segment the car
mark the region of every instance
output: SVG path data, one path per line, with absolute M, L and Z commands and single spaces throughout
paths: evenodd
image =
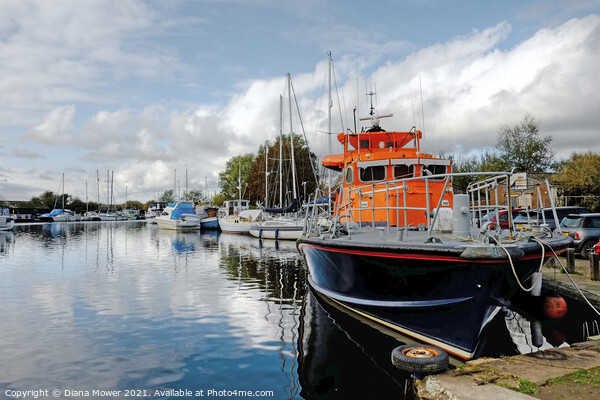
M 518 216 L 514 219 L 515 228 L 520 231 L 524 226 L 529 225 L 533 226 L 545 224 L 552 230 L 556 229 L 557 225 L 554 218 L 552 208 L 546 208 L 542 209 L 532 209 L 520 211 Z M 555 208 L 559 225 L 565 215 L 572 214 L 579 214 L 592 213 L 594 212 L 584 207 L 574 206 L 566 206 L 564 207 L 557 207 Z
M 499 224 L 502 229 L 508 229 L 509 225 L 508 220 L 508 210 L 501 210 L 498 212 L 499 218 Z M 490 221 L 491 222 L 496 222 L 497 220 L 494 210 L 487 215 L 483 218 L 484 222 Z M 517 209 L 513 209 L 512 214 L 513 221 L 519 214 L 519 212 L 523 210 L 521 207 Z M 514 221 L 513 224 L 514 226 Z
M 575 247 L 575 251 L 585 258 L 588 258 L 590 254 L 594 251 L 594 246 L 597 242 L 598 237 L 600 237 L 600 213 L 590 213 L 586 214 L 568 214 L 562 221 L 560 225 L 562 233 L 573 238 L 573 246 Z

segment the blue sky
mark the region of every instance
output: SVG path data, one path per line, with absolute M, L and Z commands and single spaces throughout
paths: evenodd
M 0 199 L 23 200 L 57 188 L 64 172 L 66 191 L 85 201 L 87 181 L 89 199 L 96 199 L 96 170 L 101 176 L 101 198 L 105 197 L 106 171 L 114 169 L 116 202 L 132 199 L 146 201 L 174 186 L 175 169 L 181 187 L 188 169 L 188 188 L 218 190 L 218 174 L 233 155 L 256 151 L 264 141 L 276 138 L 279 95 L 284 93 L 286 72 L 291 74 L 311 148 L 321 156 L 327 152 L 325 83 L 327 50 L 332 52 L 339 97 L 343 116 L 334 116 L 334 133 L 350 126 L 353 106 L 366 111 L 366 85 L 376 85 L 378 110 L 395 116 L 382 122 L 387 130 L 403 130 L 422 123 L 420 101 L 422 92 L 426 151 L 467 156 L 495 147 L 499 127 L 517 124 L 527 112 L 536 116 L 544 136 L 550 135 L 558 159 L 566 159 L 574 152 L 597 151 L 600 101 L 600 0 L 512 1 L 446 1 L 436 0 L 344 1 L 214 0 L 210 1 L 64 0 L 0 0 Z

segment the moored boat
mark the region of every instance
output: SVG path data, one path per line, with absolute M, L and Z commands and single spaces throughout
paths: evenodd
M 249 235 L 251 226 L 262 220 L 263 216 L 262 210 L 258 209 L 252 210 L 242 210 L 236 215 L 219 218 L 218 223 L 221 231 L 225 233 Z
M 341 172 L 340 188 L 333 203 L 333 217 L 308 211 L 316 217 L 307 220 L 307 234 L 297 241 L 297 247 L 305 259 L 309 272 L 308 282 L 315 290 L 348 310 L 430 345 L 441 347 L 460 359 L 470 359 L 476 356 L 479 339 L 488 323 L 502 306 L 508 306 L 512 296 L 519 288 L 530 291 L 537 282 L 541 265 L 554 254 L 564 251 L 571 242 L 567 237 L 544 230 L 516 233 L 511 230 L 501 230 L 496 223 L 488 223 L 480 229 L 471 226 L 469 194 L 453 194 L 451 161 L 422 153 L 420 149 L 421 132 L 413 128 L 407 132 L 387 132 L 380 128 L 376 114 L 372 113 L 372 127 L 363 133 L 340 133 L 338 139 L 344 147 L 344 153 L 323 158 L 323 165 Z M 487 178 L 469 187 L 471 191 L 509 189 L 510 172 L 487 173 Z M 486 206 L 496 209 L 510 209 L 510 193 L 502 197 L 507 203 Z
M 169 203 L 167 207 L 163 211 L 160 216 L 156 217 L 155 220 L 160 229 L 165 229 L 183 231 L 197 230 L 200 229 L 200 220 L 196 214 L 192 204 L 183 202 L 177 202 L 173 203 Z
M 10 213 L 9 207 L 5 206 L 0 206 L 0 231 L 5 231 L 10 230 L 14 227 L 15 221 L 15 219 Z
M 200 219 L 201 230 L 210 230 L 219 229 L 218 218 L 218 212 L 219 208 L 217 206 L 207 205 L 200 205 L 196 207 L 196 213 Z
M 296 240 L 302 237 L 304 226 L 304 220 L 294 217 L 281 216 L 276 218 L 262 221 L 251 225 L 249 231 L 250 235 L 260 239 L 289 240 Z
M 161 214 L 168 204 L 169 203 L 161 202 L 157 202 L 150 204 L 144 215 L 147 222 L 152 224 L 156 224 L 156 222 L 155 218 Z

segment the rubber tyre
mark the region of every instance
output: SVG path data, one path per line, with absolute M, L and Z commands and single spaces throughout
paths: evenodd
M 433 374 L 441 372 L 448 368 L 449 360 L 448 353 L 444 350 L 437 347 L 428 345 L 411 344 L 397 347 L 391 352 L 392 364 L 401 370 L 413 373 L 426 374 Z
M 584 242 L 581 248 L 580 253 L 581 257 L 586 258 L 584 259 L 589 259 L 589 255 L 594 252 L 594 246 L 595 244 L 593 240 L 592 241 L 588 241 Z

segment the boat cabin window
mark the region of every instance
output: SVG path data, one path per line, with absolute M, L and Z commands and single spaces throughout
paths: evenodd
M 348 167 L 346 173 L 346 183 L 350 184 L 349 185 L 353 184 L 354 178 L 354 172 L 352 167 Z
M 395 165 L 394 168 L 394 177 L 395 179 L 399 179 L 412 178 L 414 174 L 414 166 L 412 165 Z
M 432 175 L 445 174 L 446 172 L 446 168 L 448 168 L 444 165 L 423 165 L 423 171 L 422 176 L 426 176 L 430 174 L 425 171 L 429 171 Z M 437 180 L 443 180 L 447 177 L 439 177 L 433 179 Z
M 359 169 L 360 180 L 363 182 L 368 182 L 379 181 L 384 180 L 386 175 L 385 172 L 385 166 L 368 166 L 370 167 L 360 168 Z

